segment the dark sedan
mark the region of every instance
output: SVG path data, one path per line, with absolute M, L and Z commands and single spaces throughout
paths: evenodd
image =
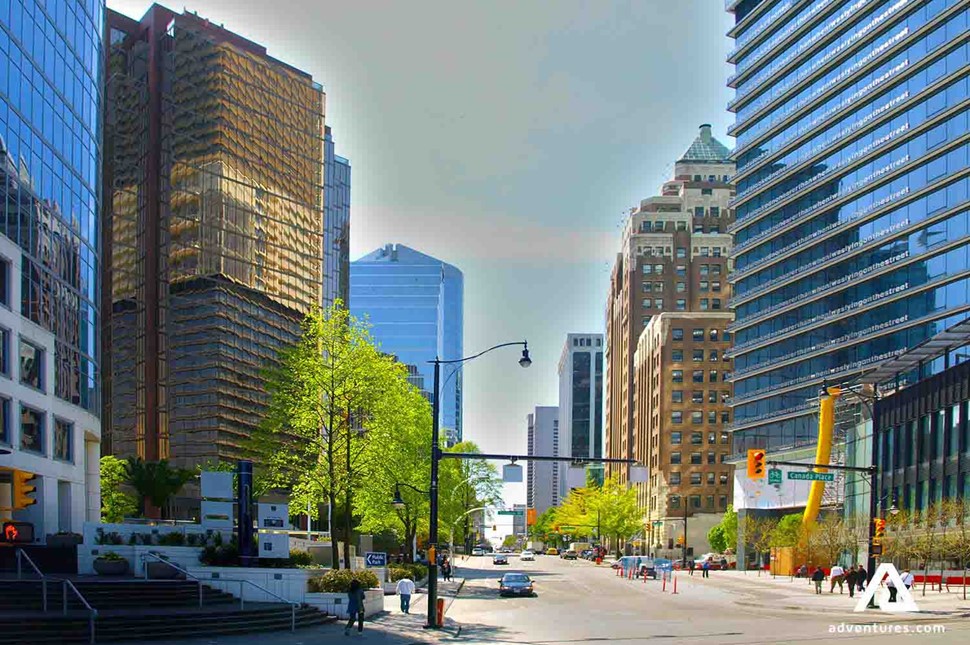
M 507 573 L 499 580 L 499 588 L 500 596 L 535 596 L 533 584 L 531 580 L 527 575 L 520 573 Z
M 508 565 L 509 561 L 507 556 L 503 554 L 498 554 L 493 557 L 493 565 Z

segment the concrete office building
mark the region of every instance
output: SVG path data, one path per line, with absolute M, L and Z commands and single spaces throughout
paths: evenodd
M 330 126 L 326 126 L 324 140 L 325 180 L 324 209 L 325 232 L 324 236 L 323 301 L 323 308 L 327 309 L 339 298 L 345 308 L 349 308 L 350 289 L 349 284 L 350 275 L 349 256 L 350 232 L 351 166 L 348 159 L 335 154 L 335 145 Z
M 0 8 L 0 113 L 0 413 L 0 475 L 0 518 L 32 523 L 35 543 L 58 531 L 81 532 L 84 521 L 97 521 L 100 515 L 99 465 L 101 380 L 98 299 L 101 250 L 99 244 L 102 81 L 102 44 L 104 8 L 103 1 L 17 0 Z
M 558 366 L 559 384 L 559 399 L 560 445 L 563 456 L 577 458 L 601 458 L 603 454 L 603 363 L 604 350 L 602 334 L 567 334 Z M 603 471 L 597 464 L 587 469 L 601 484 Z M 564 477 L 561 482 L 560 496 L 564 499 L 568 493 L 568 483 Z
M 737 163 L 733 260 L 734 358 L 734 450 L 739 460 L 750 447 L 766 448 L 777 459 L 812 459 L 817 438 L 817 396 L 822 385 L 857 383 L 865 374 L 963 319 L 970 306 L 968 268 L 968 85 L 967 4 L 948 0 L 920 2 L 833 0 L 829 1 L 746 0 L 727 3 L 735 17 L 734 46 L 727 59 L 736 67 L 727 84 L 737 91 L 729 106 L 737 118 L 729 133 L 737 137 Z
M 152 5 L 140 21 L 109 11 L 106 92 L 104 181 L 105 243 L 103 305 L 106 372 L 104 419 L 112 454 L 167 459 L 186 469 L 208 460 L 234 460 L 242 456 L 242 445 L 261 419 L 267 400 L 262 374 L 281 348 L 299 339 L 301 319 L 323 300 L 324 216 L 324 91 L 309 75 L 269 56 L 264 48 L 198 16 Z
M 635 356 L 642 334 L 654 318 L 665 312 L 675 316 L 683 312 L 726 313 L 729 288 L 727 277 L 731 238 L 725 231 L 734 217 L 727 203 L 734 189 L 729 180 L 734 171 L 729 150 L 712 136 L 710 125 L 705 124 L 684 155 L 675 162 L 674 178 L 663 185 L 660 195 L 645 199 L 631 213 L 624 228 L 621 250 L 613 267 L 606 311 L 606 450 L 608 458 L 635 459 L 649 466 L 650 450 L 646 423 L 638 428 L 636 416 L 638 405 L 659 406 L 659 401 L 637 402 L 635 389 L 636 369 Z M 727 366 L 720 363 L 709 368 L 718 370 L 717 385 L 705 386 L 705 402 L 708 390 L 723 390 L 723 373 Z M 646 484 L 637 484 L 641 504 L 647 512 L 648 497 Z M 628 468 L 608 465 L 607 472 L 616 474 L 625 482 Z M 658 509 L 674 501 L 657 499 Z M 709 356 L 705 353 L 703 364 L 707 369 Z M 680 499 L 684 491 L 670 493 Z M 694 329 L 686 324 L 681 328 Z
M 517 514 L 513 516 L 513 534 L 517 536 L 524 536 L 526 533 L 526 521 L 527 505 L 523 504 L 514 504 L 512 510 Z
M 537 516 L 549 509 L 557 506 L 561 503 L 560 487 L 561 463 L 552 461 L 529 461 L 528 465 L 527 482 L 527 508 L 535 510 Z M 527 414 L 528 455 L 559 456 L 560 450 L 558 408 L 554 406 L 537 406 L 533 413 Z
M 416 366 L 429 393 L 434 388 L 433 367 L 429 362 L 437 356 L 443 360 L 453 360 L 463 357 L 463 275 L 456 267 L 400 244 L 389 244 L 351 263 L 351 311 L 354 316 L 369 323 L 371 332 L 380 350 L 395 356 L 403 363 Z M 444 365 L 441 370 L 441 427 L 443 436 L 449 445 L 459 442 L 462 436 L 462 376 L 460 366 Z

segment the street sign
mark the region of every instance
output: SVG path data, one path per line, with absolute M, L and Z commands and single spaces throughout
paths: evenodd
M 782 470 L 775 468 L 773 468 L 768 470 L 768 484 L 782 484 Z
M 499 515 L 516 516 L 520 517 L 524 515 L 524 511 L 520 510 L 500 510 L 496 513 Z
M 387 567 L 387 552 L 367 552 L 365 555 L 365 565 L 368 567 Z
M 835 478 L 834 473 L 824 473 L 808 472 L 788 471 L 788 480 L 813 481 L 818 481 L 833 482 Z

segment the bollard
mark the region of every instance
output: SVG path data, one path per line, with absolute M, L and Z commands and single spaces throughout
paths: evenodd
M 623 568 L 619 567 L 617 568 L 616 569 L 616 575 L 617 577 L 621 576 L 622 569 Z
M 665 592 L 666 590 L 667 575 L 666 571 L 663 572 L 662 585 L 662 592 Z
M 642 580 L 642 583 L 645 584 L 647 579 L 647 576 L 645 571 L 641 576 Z
M 437 598 L 437 627 L 442 627 L 444 619 L 445 611 L 445 598 Z
M 677 578 L 674 574 L 673 579 L 673 584 L 672 595 L 678 594 L 677 589 Z

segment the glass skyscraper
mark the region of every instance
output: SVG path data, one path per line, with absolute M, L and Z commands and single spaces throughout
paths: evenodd
M 100 399 L 99 334 L 100 196 L 103 0 L 6 0 L 0 4 L 0 230 L 23 250 L 21 301 L 13 304 L 25 317 L 55 335 L 53 394 L 99 416 Z
M 603 419 L 604 335 L 597 333 L 581 334 L 569 333 L 566 338 L 558 366 L 559 386 L 559 436 L 562 456 L 580 458 L 603 458 Z M 596 479 L 602 483 L 603 468 L 599 465 L 589 468 Z M 571 484 L 563 478 L 561 494 L 563 499 L 568 492 L 567 486 Z
M 348 308 L 349 294 L 349 257 L 351 178 L 351 166 L 348 159 L 335 154 L 335 146 L 331 128 L 326 126 L 324 141 L 325 181 L 324 212 L 325 210 L 323 309 L 332 305 L 335 300 L 340 299 Z
M 389 244 L 351 263 L 350 290 L 351 314 L 371 325 L 371 332 L 380 350 L 393 355 L 402 363 L 415 366 L 424 380 L 425 390 L 433 389 L 433 366 L 428 362 L 437 357 L 445 361 L 463 357 L 463 274 L 456 267 L 402 245 Z M 460 366 L 444 365 L 441 371 L 441 416 L 439 422 L 449 445 L 462 440 L 462 377 Z
M 815 398 L 823 384 L 852 384 L 870 370 L 968 316 L 970 270 L 968 180 L 968 3 L 956 0 L 745 0 L 727 3 L 737 22 L 730 33 L 736 43 L 728 58 L 736 70 L 727 83 L 737 91 L 729 106 L 737 118 L 729 133 L 737 137 L 735 211 L 731 305 L 736 314 L 734 355 L 734 446 L 737 456 L 755 446 L 778 452 L 815 444 L 817 429 Z

